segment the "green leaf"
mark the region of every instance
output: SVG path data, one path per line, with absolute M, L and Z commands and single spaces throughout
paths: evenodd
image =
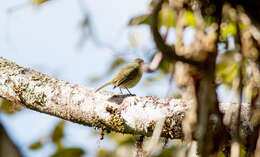
M 164 26 L 168 27 L 168 28 L 170 27 L 174 27 L 175 25 L 175 13 L 172 9 L 168 7 L 164 7 L 159 13 L 158 18 L 158 25 L 159 27 Z
M 204 18 L 206 22 L 207 26 L 208 26 L 214 22 L 216 22 L 216 17 L 210 16 L 205 16 Z
M 245 157 L 246 156 L 247 150 L 245 149 L 247 149 L 242 143 L 240 146 L 240 157 Z
M 10 101 L 6 99 L 2 98 L 1 102 L 0 111 L 2 111 L 8 114 L 13 114 L 17 112 L 18 111 L 22 110 L 21 106 Z
M 220 31 L 222 40 L 226 40 L 228 36 L 229 35 L 233 35 L 234 37 L 237 33 L 237 28 L 235 23 L 229 22 L 231 23 L 229 23 L 226 25 L 220 28 L 222 29 Z
M 29 148 L 31 150 L 37 150 L 41 148 L 42 148 L 43 144 L 41 140 L 39 140 L 35 142 L 30 145 Z
M 150 23 L 150 19 L 151 15 L 149 14 L 146 14 L 142 15 L 132 18 L 128 24 L 130 26 L 132 26 L 144 24 L 149 24 Z
M 222 153 L 224 152 L 220 150 L 219 152 L 218 150 L 217 157 L 226 157 L 224 153 Z
M 83 149 L 75 147 L 70 147 L 72 148 L 64 148 L 60 150 L 59 150 L 52 155 L 50 156 L 53 157 L 82 157 L 85 153 L 85 151 Z
M 239 68 L 239 62 L 238 57 L 235 56 L 239 55 L 235 52 L 233 51 L 228 51 L 223 54 L 220 55 L 219 60 L 219 61 L 216 66 L 216 79 L 218 83 L 228 83 L 226 84 L 232 83 L 233 80 L 238 76 Z
M 167 7 L 163 7 L 161 11 L 159 12 L 158 19 L 158 25 L 159 27 L 163 26 L 170 27 L 174 27 L 175 25 L 175 13 L 171 8 Z M 145 15 L 138 16 L 131 19 L 128 25 L 132 26 L 144 24 L 150 24 L 151 19 L 151 15 L 149 14 L 143 14 Z
M 97 157 L 115 157 L 115 153 L 111 151 L 104 149 L 99 149 L 97 153 Z
M 188 26 L 195 27 L 196 25 L 196 20 L 193 12 L 189 11 L 186 11 L 184 15 L 185 18 Z
M 159 66 L 159 69 L 164 73 L 169 73 L 170 71 L 170 69 L 172 65 L 173 64 L 169 63 L 169 61 L 165 59 L 163 59 Z
M 35 6 L 38 6 L 46 2 L 51 1 L 49 0 L 30 0 L 31 4 Z
M 107 137 L 109 137 L 113 140 L 118 144 L 118 146 L 126 144 L 133 144 L 135 143 L 135 139 L 132 135 L 122 134 L 111 133 L 107 135 L 109 136 Z
M 232 82 L 237 75 L 238 74 L 239 66 L 237 63 L 229 63 L 231 64 L 225 63 L 218 63 L 216 67 L 216 72 L 217 80 L 221 80 L 222 83 L 228 83 L 228 84 Z
M 248 27 L 243 23 L 240 22 L 238 25 L 240 30 L 242 31 Z
M 64 131 L 65 121 L 63 120 L 59 122 L 54 129 L 52 133 L 51 138 L 54 144 L 55 143 L 60 150 L 62 148 L 62 144 L 61 141 L 64 136 Z
M 175 93 L 174 95 L 173 93 L 173 98 L 176 99 L 181 99 L 182 97 L 183 96 L 179 93 Z

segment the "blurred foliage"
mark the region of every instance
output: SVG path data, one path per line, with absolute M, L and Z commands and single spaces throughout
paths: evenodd
M 64 146 L 62 146 L 62 141 L 61 141 L 64 136 L 64 131 L 65 121 L 63 120 L 59 122 L 54 129 L 52 133 L 51 138 L 54 144 L 55 143 L 57 145 L 58 149 L 60 149 Z
M 114 60 L 111 65 L 109 69 L 109 73 L 113 72 L 117 67 L 122 65 L 125 64 L 125 60 L 121 58 L 118 58 Z
M 105 74 L 101 76 L 95 76 L 91 78 L 90 77 L 90 82 L 95 83 L 93 82 L 97 82 L 111 74 L 115 69 L 124 64 L 125 64 L 126 61 L 124 59 L 120 58 L 115 58 L 117 59 L 113 60 L 110 66 Z
M 223 151 L 218 151 L 217 156 L 218 157 L 226 157 L 226 156 Z
M 139 25 L 144 24 L 150 24 L 150 20 L 151 16 L 150 14 L 143 14 L 145 15 L 141 15 L 133 18 L 129 21 L 128 25 L 131 26 Z
M 174 95 L 173 93 L 173 98 L 176 99 L 181 99 L 182 97 L 183 96 L 179 93 L 175 93 Z
M 85 153 L 85 152 L 82 148 L 74 147 L 65 147 L 62 142 L 62 140 L 64 137 L 65 136 L 64 131 L 65 124 L 66 124 L 64 120 L 62 120 L 57 123 L 52 132 L 49 136 L 45 137 L 41 137 L 41 138 L 30 145 L 29 148 L 30 150 L 34 150 L 35 151 L 40 149 L 49 142 L 53 142 L 56 146 L 57 147 L 56 152 L 50 157 L 82 157 Z
M 229 22 L 231 23 L 225 23 L 221 25 L 220 36 L 222 38 L 219 38 L 223 41 L 227 40 L 228 35 L 233 35 L 234 37 L 237 33 L 237 28 L 235 23 Z
M 193 12 L 189 11 L 186 11 L 184 15 L 185 18 L 187 23 L 187 26 L 195 27 L 196 25 L 196 20 Z
M 115 141 L 118 145 L 133 144 L 135 143 L 135 139 L 132 135 L 126 134 L 111 133 L 107 135 L 109 136 L 108 137 Z
M 149 77 L 148 76 L 144 84 L 145 86 L 149 86 L 150 84 L 160 80 L 164 78 L 165 77 L 165 73 L 161 72 L 159 72 L 153 76 Z
M 154 157 L 172 157 L 175 152 L 177 148 L 175 146 L 171 146 L 173 147 L 165 148 L 157 155 L 154 155 Z
M 169 63 L 170 62 L 166 59 L 163 59 L 160 64 L 159 67 L 158 73 L 153 75 L 153 76 L 147 78 L 144 84 L 145 86 L 149 86 L 150 84 L 155 82 L 158 81 L 159 81 L 169 74 L 174 68 L 174 65 Z
M 218 64 L 217 65 L 216 72 L 218 80 L 221 80 L 221 83 L 225 83 L 230 84 L 234 79 L 237 75 L 238 74 L 239 66 L 235 63 L 231 64 L 233 63 L 220 63 Z
M 42 140 L 39 140 L 35 142 L 30 145 L 29 148 L 31 150 L 37 150 L 41 148 L 42 148 L 43 144 Z
M 208 26 L 214 22 L 216 22 L 216 18 L 212 16 L 205 16 L 205 21 L 207 25 Z
M 106 135 L 106 137 L 108 137 L 116 143 L 117 145 L 115 149 L 111 150 L 102 149 L 102 148 L 97 151 L 97 157 L 121 157 L 123 153 L 124 155 L 125 153 L 124 157 L 127 157 L 132 156 L 134 149 L 133 149 L 135 145 L 135 140 L 136 140 L 134 136 L 127 134 L 120 134 L 112 132 Z
M 70 148 L 64 148 L 60 150 L 59 150 L 54 154 L 50 156 L 52 157 L 82 157 L 85 153 L 85 152 L 82 148 L 72 147 Z
M 239 71 L 239 59 L 238 61 L 235 53 L 237 52 L 226 52 L 220 56 L 219 61 L 216 66 L 216 79 L 217 83 L 225 83 L 229 85 L 231 85 L 232 81 L 236 78 L 238 77 Z M 238 53 L 237 55 L 239 55 Z
M 30 3 L 35 6 L 40 6 L 40 5 L 45 3 L 51 0 L 29 0 Z
M 174 27 L 175 25 L 175 13 L 171 8 L 167 7 L 163 7 L 161 11 L 159 12 L 158 19 L 158 26 L 160 27 L 165 26 L 169 28 L 170 27 Z M 142 15 L 135 17 L 130 20 L 128 25 L 131 26 L 139 25 L 144 24 L 150 24 L 151 22 L 151 15 L 149 14 L 146 14 Z
M 158 19 L 158 26 L 160 27 L 164 26 L 168 27 L 168 28 L 176 26 L 175 25 L 175 13 L 171 8 L 167 7 L 163 7 L 161 11 L 159 12 Z
M 240 30 L 243 31 L 245 29 L 246 29 L 247 26 L 243 23 L 240 22 L 238 25 Z
M 114 154 L 114 153 L 115 152 L 104 149 L 99 149 L 97 152 L 97 157 L 115 157 Z
M 18 104 L 12 102 L 6 99 L 2 98 L 1 100 L 0 111 L 1 111 L 7 114 L 13 114 L 17 112 L 22 110 L 22 106 Z
M 254 110 L 253 111 L 252 116 L 250 122 L 251 120 L 251 124 L 255 127 L 260 125 L 260 109 L 256 109 Z

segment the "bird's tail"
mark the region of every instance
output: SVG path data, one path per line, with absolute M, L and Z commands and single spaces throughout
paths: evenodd
M 113 81 L 111 81 L 107 83 L 102 86 L 95 91 L 96 92 L 97 92 L 103 88 L 113 83 L 111 82 Z

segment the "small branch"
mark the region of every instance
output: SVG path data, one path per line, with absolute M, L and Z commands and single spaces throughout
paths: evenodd
M 149 72 L 149 73 L 153 72 L 158 69 L 161 62 L 163 58 L 163 57 L 162 53 L 159 52 L 155 54 L 152 60 L 149 65 L 147 64 L 145 64 L 143 68 L 143 72 Z

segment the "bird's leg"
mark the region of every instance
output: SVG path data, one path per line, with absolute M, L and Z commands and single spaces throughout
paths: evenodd
M 128 92 L 130 96 L 136 96 L 136 95 L 131 93 L 128 89 L 127 87 L 126 89 Z
M 119 88 L 121 93 L 122 95 L 123 93 L 121 89 L 122 88 Z

